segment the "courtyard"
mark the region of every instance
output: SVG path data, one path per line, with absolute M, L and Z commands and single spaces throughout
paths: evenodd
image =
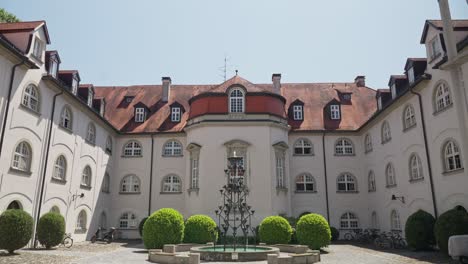
M 134 241 L 117 242 L 109 244 L 98 243 L 94 244 L 87 242 L 77 243 L 72 248 L 68 249 L 61 247 L 51 250 L 33 250 L 27 249 L 19 250 L 17 255 L 9 255 L 4 251 L 0 251 L 0 264 L 44 263 L 51 264 L 83 264 L 87 263 L 106 264 L 128 264 L 151 263 L 147 261 L 148 255 L 141 242 L 136 240 Z M 459 263 L 438 252 L 425 251 L 421 252 L 415 252 L 407 250 L 400 250 L 382 251 L 355 244 L 345 244 L 339 243 L 331 245 L 322 252 L 321 257 L 321 263 L 328 264 L 342 263 L 353 264 L 374 264 L 372 263 L 392 264 L 433 263 Z M 250 262 L 249 263 L 266 263 L 266 261 Z

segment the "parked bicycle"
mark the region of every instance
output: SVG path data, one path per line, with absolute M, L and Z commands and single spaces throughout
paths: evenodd
M 388 249 L 393 248 L 393 242 L 391 238 L 389 237 L 391 236 L 389 233 L 385 232 L 381 232 L 374 240 L 374 245 L 378 248 L 384 249 Z
M 66 248 L 68 248 L 72 247 L 73 243 L 73 240 L 71 236 L 71 233 L 66 233 L 64 236 L 64 237 L 61 244 Z
M 407 244 L 403 237 L 402 238 L 401 231 L 392 231 L 390 237 L 391 241 L 392 239 L 393 248 L 398 249 L 406 248 L 407 246 Z
M 346 233 L 344 235 L 344 239 L 350 241 L 352 240 L 361 243 L 366 243 L 364 244 L 372 243 L 377 236 L 375 230 L 367 229 L 361 230 L 363 229 L 353 229 L 355 230 L 350 230 Z
M 91 239 L 91 243 L 95 243 L 97 241 L 101 241 L 105 242 L 110 243 L 113 241 L 116 230 L 114 227 L 111 227 L 109 231 L 105 232 L 103 231 L 101 227 L 98 228 L 98 229 Z

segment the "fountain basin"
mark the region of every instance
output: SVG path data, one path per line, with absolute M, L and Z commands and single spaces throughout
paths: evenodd
M 267 260 L 267 254 L 278 254 L 279 256 L 280 251 L 278 248 L 265 246 L 254 246 L 250 245 L 246 247 L 242 246 L 238 246 L 234 251 L 233 245 L 226 245 L 225 248 L 222 244 L 217 246 L 208 246 L 194 247 L 190 249 L 190 253 L 200 253 L 200 260 L 211 261 L 256 261 Z

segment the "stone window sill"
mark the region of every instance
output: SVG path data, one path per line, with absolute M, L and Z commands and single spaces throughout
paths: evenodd
M 20 104 L 20 107 L 30 113 L 38 117 L 42 116 L 40 115 L 42 114 L 38 111 L 34 110 L 27 106 L 23 104 Z
M 119 194 L 126 195 L 138 195 L 142 193 L 140 192 L 126 192 L 120 191 Z
M 295 193 L 298 194 L 306 194 L 317 193 L 317 191 L 313 190 L 315 191 L 297 191 L 296 189 Z
M 66 132 L 70 134 L 73 134 L 73 130 L 71 128 L 65 127 L 61 125 L 59 125 L 59 128 Z
M 359 193 L 359 191 L 342 191 L 338 190 L 337 193 L 351 193 L 352 194 Z
M 452 175 L 460 173 L 464 171 L 464 168 L 459 168 L 461 169 L 450 170 L 452 171 L 445 171 L 441 173 L 445 176 L 447 176 Z
M 405 127 L 403 130 L 403 132 L 406 132 L 416 127 L 418 125 L 416 123 L 408 127 Z
M 176 195 L 178 194 L 182 194 L 182 192 L 160 192 L 160 194 L 165 194 L 163 195 L 169 194 L 167 195 L 172 195 L 176 194 Z
M 420 177 L 422 178 L 412 179 L 410 179 L 409 182 L 412 183 L 420 182 L 424 181 L 424 177 Z
M 30 171 L 26 171 L 22 170 L 12 167 L 9 168 L 10 172 L 12 172 L 16 174 L 27 176 L 31 176 L 32 174 L 32 172 Z
M 53 182 L 59 184 L 65 185 L 67 182 L 66 180 L 52 177 L 51 180 Z
M 144 156 L 142 155 L 136 155 L 132 156 L 130 155 L 121 155 L 122 158 L 141 158 Z
M 164 155 L 163 153 L 162 157 L 167 158 L 176 158 L 183 157 L 183 155 L 182 154 L 178 155 Z
M 453 107 L 453 103 L 449 105 L 448 105 L 445 107 L 441 109 L 439 109 L 435 111 L 434 111 L 433 115 L 435 116 L 452 108 Z
M 80 184 L 80 188 L 82 189 L 91 190 L 91 186 L 87 185 Z

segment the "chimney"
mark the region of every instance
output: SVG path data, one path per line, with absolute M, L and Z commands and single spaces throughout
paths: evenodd
M 359 87 L 365 87 L 365 76 L 357 76 L 355 79 L 355 84 Z
M 279 73 L 274 73 L 273 75 L 272 73 L 273 90 L 274 93 L 281 94 L 281 74 Z
M 171 78 L 169 77 L 162 77 L 162 96 L 161 101 L 164 102 L 168 102 L 168 101 L 170 94 Z

